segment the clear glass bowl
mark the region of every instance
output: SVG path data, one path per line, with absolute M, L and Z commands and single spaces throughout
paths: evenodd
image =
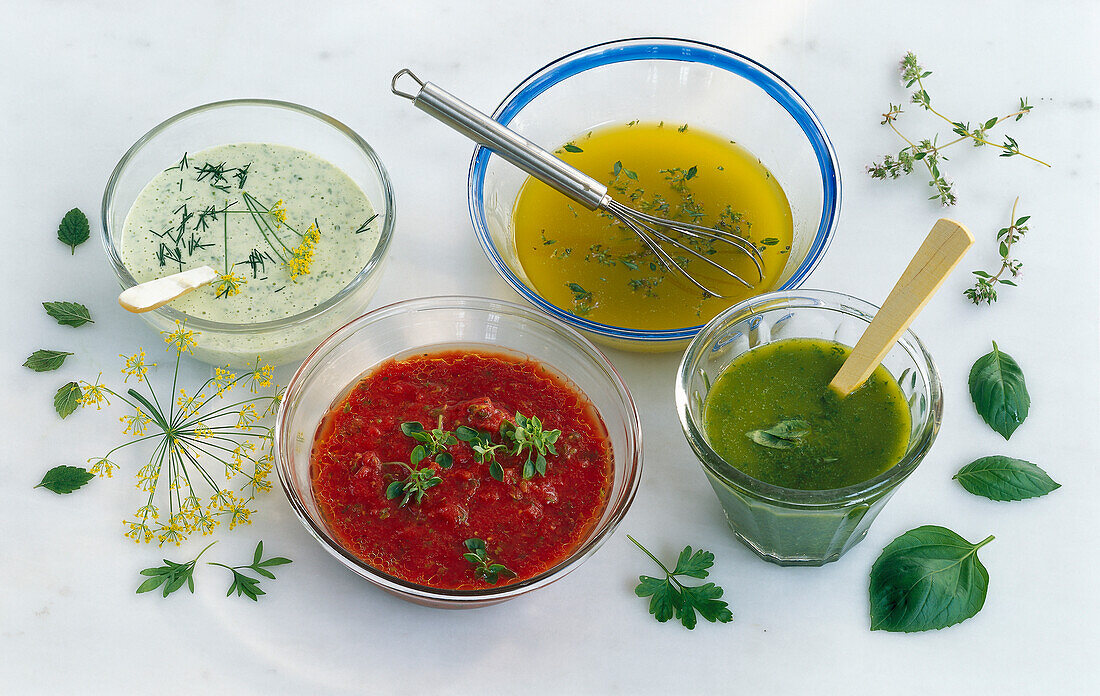
M 868 528 L 894 491 L 917 467 L 935 440 L 942 417 L 942 397 L 939 375 L 930 355 L 915 334 L 908 330 L 886 356 L 882 363 L 897 380 L 909 404 L 912 426 L 907 452 L 897 465 L 870 480 L 845 488 L 817 491 L 789 489 L 762 482 L 739 471 L 735 462 L 724 461 L 707 442 L 702 424 L 706 397 L 712 383 L 738 355 L 763 344 L 790 338 L 823 338 L 853 347 L 879 308 L 845 294 L 816 290 L 768 293 L 735 305 L 708 323 L 691 343 L 681 363 L 676 383 L 676 403 L 684 433 L 717 495 L 735 536 L 764 559 L 783 565 L 819 565 L 836 560 L 864 537 Z
M 501 602 L 547 585 L 569 573 L 601 546 L 625 515 L 638 487 L 642 464 L 641 433 L 637 412 L 626 386 L 604 355 L 579 333 L 539 313 L 511 303 L 474 297 L 435 297 L 402 301 L 373 311 L 349 323 L 323 342 L 304 362 L 290 382 L 277 416 L 275 439 L 276 468 L 285 493 L 304 526 L 325 549 L 356 574 L 387 591 L 410 601 L 445 608 L 470 608 Z M 430 350 L 477 349 L 531 358 L 558 372 L 588 397 L 603 419 L 614 451 L 614 477 L 608 503 L 590 536 L 566 560 L 538 576 L 518 583 L 472 591 L 441 590 L 404 581 L 373 568 L 340 546 L 328 528 L 312 492 L 310 471 L 313 440 L 323 416 L 367 373 L 383 361 Z
M 742 55 L 714 45 L 680 39 L 638 38 L 600 44 L 566 55 L 534 73 L 513 90 L 493 112 L 493 118 L 539 144 L 552 148 L 598 126 L 635 120 L 685 123 L 733 139 L 759 157 L 780 182 L 790 202 L 794 223 L 794 241 L 778 290 L 798 288 L 820 261 L 828 246 L 839 217 L 841 190 L 839 163 L 826 133 L 809 105 L 786 81 L 762 65 Z M 656 351 L 682 349 L 702 326 L 663 330 L 633 330 L 582 319 L 546 301 L 533 289 L 517 257 L 512 224 L 514 204 L 527 175 L 480 145 L 475 149 L 469 173 L 469 208 L 476 235 L 489 259 L 506 282 L 533 305 L 600 342 L 629 350 Z
M 167 305 L 140 316 L 157 331 L 171 330 L 176 321 L 186 321 L 189 329 L 200 332 L 194 356 L 209 363 L 242 367 L 260 355 L 269 363 L 282 364 L 302 359 L 320 340 L 363 311 L 377 289 L 392 236 L 395 217 L 394 197 L 388 176 L 375 151 L 354 131 L 331 117 L 308 107 L 274 100 L 240 99 L 210 103 L 190 109 L 162 122 L 139 139 L 121 158 L 107 183 L 102 202 L 102 239 L 108 259 L 123 291 L 137 283 L 123 263 L 119 248 L 127 214 L 143 188 L 184 152 L 196 152 L 209 147 L 231 143 L 260 142 L 286 145 L 311 152 L 342 169 L 364 191 L 382 221 L 378 244 L 356 277 L 333 297 L 325 298 L 314 308 L 279 320 L 246 324 L 216 322 L 192 317 Z

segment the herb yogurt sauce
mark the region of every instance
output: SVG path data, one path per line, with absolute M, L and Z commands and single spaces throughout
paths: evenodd
M 338 167 L 308 152 L 288 146 L 263 143 L 241 143 L 216 146 L 188 155 L 153 178 L 136 199 L 124 223 L 120 251 L 123 262 L 138 283 L 207 264 L 223 277 L 172 302 L 169 306 L 189 316 L 215 322 L 247 324 L 277 320 L 306 311 L 339 293 L 363 268 L 380 239 L 381 220 L 361 188 Z M 315 223 L 317 235 L 310 234 Z

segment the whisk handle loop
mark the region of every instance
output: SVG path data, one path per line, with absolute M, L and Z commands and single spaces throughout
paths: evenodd
M 430 82 L 422 82 L 417 79 L 420 87 L 416 94 L 400 92 L 394 87 L 394 93 L 410 99 L 416 107 L 476 142 L 490 149 L 499 156 L 591 210 L 599 209 L 607 196 L 607 188 L 604 184 L 573 167 L 525 137 L 501 124 L 445 90 Z M 393 78 L 395 83 L 404 71 Z

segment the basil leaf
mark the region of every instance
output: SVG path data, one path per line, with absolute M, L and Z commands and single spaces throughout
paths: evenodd
M 89 222 L 85 214 L 77 208 L 73 208 L 65 214 L 58 228 L 57 234 L 58 240 L 71 247 L 71 253 L 75 255 L 75 247 L 89 239 Z
M 1035 464 L 1022 460 L 999 455 L 983 457 L 965 466 L 953 477 L 970 493 L 998 501 L 1015 501 L 1042 496 L 1060 487 L 1048 474 Z
M 58 389 L 54 397 L 54 407 L 59 416 L 63 419 L 72 414 L 78 407 L 82 392 L 79 386 L 76 382 L 69 382 Z
M 993 350 L 976 361 L 969 374 L 969 387 L 971 396 L 977 410 L 986 423 L 1007 440 L 1028 415 L 1030 400 L 1022 371 L 1014 359 L 999 350 L 997 344 L 993 341 Z
M 95 476 L 81 467 L 61 465 L 47 471 L 40 483 L 34 488 L 43 487 L 57 494 L 69 494 L 83 486 Z
M 567 143 L 563 148 L 566 152 L 575 153 L 579 153 L 584 151 L 581 148 L 571 143 Z
M 975 615 L 984 606 L 988 585 L 988 573 L 976 555 L 978 549 L 993 540 L 992 536 L 974 545 L 947 528 L 928 525 L 908 531 L 887 545 L 872 567 L 870 578 L 870 629 L 898 632 L 913 632 L 944 628 L 961 622 Z
M 37 350 L 27 358 L 23 365 L 37 372 L 43 372 L 56 370 L 60 368 L 64 362 L 67 356 L 74 354 L 69 352 L 50 350 Z
M 757 444 L 774 449 L 791 449 L 801 444 L 801 440 L 811 432 L 810 424 L 806 420 L 796 419 L 789 419 L 781 421 L 768 429 L 750 431 L 745 434 Z
M 56 319 L 58 324 L 78 327 L 86 323 L 94 323 L 91 318 L 89 310 L 83 305 L 78 303 L 58 301 L 60 302 L 46 302 L 42 303 L 48 315 Z

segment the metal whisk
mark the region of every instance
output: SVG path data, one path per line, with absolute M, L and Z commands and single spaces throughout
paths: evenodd
M 416 107 L 495 153 L 532 176 L 593 211 L 600 210 L 607 212 L 628 227 L 665 266 L 676 270 L 702 291 L 718 297 L 725 297 L 722 293 L 693 276 L 661 244 L 666 244 L 684 252 L 750 289 L 754 285 L 684 241 L 684 238 L 723 243 L 741 251 L 751 259 L 758 274 L 757 282 L 763 281 L 763 260 L 757 247 L 747 239 L 728 231 L 657 217 L 631 208 L 616 201 L 609 195 L 607 186 L 578 170 L 514 131 L 504 126 L 448 92 L 429 82 L 422 81 L 408 69 L 401 69 L 391 80 L 391 89 L 394 94 L 410 100 Z M 396 84 L 404 76 L 411 78 L 419 88 L 415 93 L 403 91 Z

